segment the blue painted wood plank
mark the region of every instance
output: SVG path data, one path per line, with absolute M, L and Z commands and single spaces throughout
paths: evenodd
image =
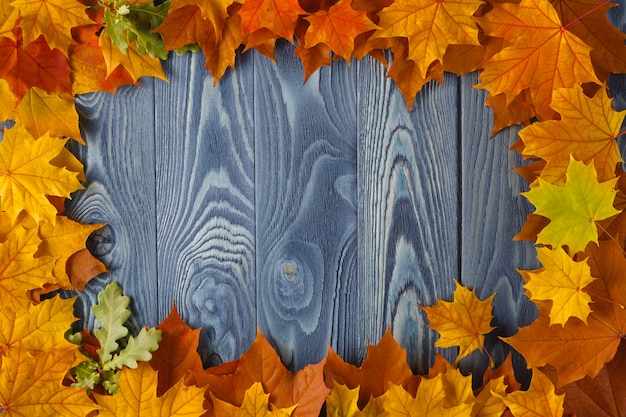
M 459 229 L 457 143 L 457 77 L 446 76 L 444 89 L 433 83 L 428 83 L 416 98 L 413 111 L 409 113 L 403 97 L 390 79 L 386 79 L 385 69 L 377 61 L 367 59 L 358 67 L 358 77 L 362 84 L 359 89 L 358 195 L 359 207 L 358 239 L 359 251 L 358 267 L 359 275 L 358 290 L 361 297 L 359 320 L 358 343 L 363 352 L 367 342 L 373 343 L 379 340 L 387 326 L 392 326 L 394 337 L 407 350 L 409 363 L 415 371 L 425 374 L 434 361 L 436 333 L 427 328 L 426 314 L 417 306 L 435 304 L 437 298 L 450 299 L 459 270 L 458 235 Z
M 170 83 L 156 85 L 156 219 L 158 278 L 158 300 L 159 320 L 163 319 L 175 302 L 183 319 L 192 327 L 201 327 L 200 352 L 206 366 L 237 358 L 247 350 L 256 333 L 255 206 L 254 174 L 253 65 L 252 54 L 246 54 L 237 63 L 236 70 L 228 73 L 214 86 L 214 80 L 204 66 L 204 57 L 202 53 L 171 56 L 164 66 Z
M 293 56 L 293 46 L 277 47 L 278 65 L 264 58 L 255 60 L 255 163 L 257 247 L 257 302 L 259 326 L 277 349 L 286 365 L 295 370 L 324 358 L 339 313 L 334 311 L 337 294 L 345 293 L 344 285 L 349 283 L 354 275 L 356 240 L 356 205 L 354 188 L 356 171 L 356 147 L 355 78 L 346 75 L 347 68 L 339 64 L 314 74 L 304 87 L 301 64 Z
M 462 166 L 460 174 L 462 187 L 461 279 L 464 285 L 475 289 L 479 298 L 484 299 L 496 292 L 493 304 L 494 320 L 491 324 L 499 328 L 494 334 L 508 336 L 515 334 L 518 326 L 529 325 L 536 315 L 536 309 L 523 293 L 523 281 L 516 269 L 536 269 L 538 265 L 532 242 L 511 240 L 520 231 L 527 215 L 534 210 L 528 201 L 518 194 L 528 189 L 528 183 L 511 169 L 525 164 L 520 155 L 509 149 L 518 138 L 519 126 L 506 129 L 490 139 L 493 122 L 493 111 L 484 105 L 487 92 L 471 88 L 477 83 L 477 73 L 462 76 L 460 85 L 461 155 Z M 477 352 L 462 363 L 462 368 L 473 371 L 481 383 L 482 373 L 488 364 L 487 357 Z M 487 340 L 487 348 L 498 364 L 504 360 L 508 351 L 507 346 L 494 337 Z M 516 356 L 516 362 L 520 369 L 524 369 L 521 359 Z
M 90 307 L 97 302 L 96 293 L 111 281 L 118 281 L 123 288 L 124 293 L 132 297 L 131 306 L 138 326 L 158 324 L 157 291 L 155 206 L 154 85 L 163 81 L 142 78 L 143 88 L 131 87 L 121 88 L 116 95 L 97 93 L 76 97 L 76 105 L 81 118 L 81 127 L 88 146 L 78 148 L 79 158 L 86 167 L 87 188 L 76 193 L 67 206 L 66 214 L 73 219 L 86 223 L 108 223 L 106 227 L 92 243 L 96 243 L 95 254 L 110 268 L 110 276 L 104 275 L 89 283 L 86 292 L 78 294 L 84 300 L 81 314 L 89 325 L 94 325 Z

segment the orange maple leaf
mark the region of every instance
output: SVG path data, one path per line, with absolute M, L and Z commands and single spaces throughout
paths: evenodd
M 537 369 L 533 369 L 533 374 L 529 389 L 525 391 L 517 391 L 500 396 L 504 402 L 509 408 L 514 416 L 530 416 L 553 417 L 559 417 L 563 416 L 564 395 L 556 395 L 554 386 L 547 376 Z
M 153 370 L 147 362 L 139 362 L 136 369 L 125 369 L 122 373 L 119 383 L 119 392 L 113 396 L 93 393 L 96 403 L 103 408 L 97 416 L 104 417 L 184 417 L 201 416 L 205 411 L 203 405 L 206 388 L 183 385 L 183 381 L 179 381 L 161 396 L 157 396 L 157 383 L 158 378 L 157 371 Z
M 506 3 L 492 3 L 493 10 L 476 19 L 487 35 L 503 38 L 513 44 L 486 61 L 484 70 L 479 77 L 481 83 L 475 87 L 488 90 L 493 97 L 504 92 L 507 105 L 525 89 L 529 89 L 537 117 L 541 119 L 552 119 L 555 111 L 550 108 L 553 92 L 560 88 L 569 88 L 575 85 L 590 82 L 601 84 L 595 74 L 590 55 L 591 48 L 573 33 L 569 32 L 550 3 L 542 0 L 521 0 L 520 4 Z
M 323 377 L 324 361 L 313 365 L 308 365 L 293 375 L 282 363 L 278 355 L 259 331 L 256 338 L 248 350 L 236 361 L 228 362 L 201 372 L 194 371 L 187 379 L 187 383 L 193 383 L 198 386 L 208 386 L 211 396 L 239 407 L 243 403 L 246 390 L 250 388 L 255 382 L 262 382 L 264 392 L 270 393 L 270 403 L 274 406 L 280 408 L 288 408 L 298 404 L 293 416 L 318 416 L 323 403 L 330 391 L 325 385 Z
M 478 9 L 482 3 L 478 0 L 397 0 L 377 14 L 380 18 L 378 24 L 380 28 L 373 34 L 372 38 L 383 38 L 404 37 L 408 38 L 408 59 L 415 61 L 424 79 L 429 67 L 435 61 L 441 61 L 449 44 L 471 44 L 478 45 L 478 28 L 475 23 L 472 16 Z
M 146 76 L 158 78 L 167 81 L 162 68 L 161 61 L 155 57 L 153 58 L 146 54 L 142 54 L 137 51 L 135 42 L 129 43 L 126 53 L 124 53 L 114 46 L 108 36 L 100 35 L 100 47 L 102 50 L 107 69 L 107 77 L 111 75 L 119 66 L 123 67 L 129 74 L 135 83 L 140 77 Z
M 562 185 L 565 180 L 570 155 L 577 160 L 588 164 L 593 160 L 598 176 L 598 180 L 602 182 L 615 178 L 616 165 L 622 161 L 616 139 L 619 134 L 626 111 L 618 112 L 614 110 L 605 89 L 601 89 L 591 98 L 586 96 L 579 85 L 569 89 L 560 89 L 554 92 L 551 107 L 561 115 L 561 120 L 551 120 L 535 123 L 521 130 L 519 134 L 524 143 L 523 156 L 543 158 L 547 162 L 541 174 L 541 178 L 551 183 Z
M 187 6 L 197 6 L 204 21 L 210 25 L 217 38 L 221 40 L 221 34 L 226 20 L 229 16 L 228 11 L 229 6 L 235 3 L 243 3 L 243 0 L 172 0 L 171 5 L 169 9 L 168 16 L 164 23 L 170 18 L 170 14 L 182 8 L 187 8 Z M 196 42 L 189 42 L 192 44 Z
M 24 43 L 27 45 L 39 37 L 43 35 L 52 49 L 56 48 L 67 56 L 69 46 L 74 42 L 71 33 L 71 29 L 78 26 L 89 25 L 93 23 L 88 17 L 86 13 L 86 6 L 76 0 L 15 0 L 10 4 L 18 10 L 21 17 L 19 24 L 23 32 Z
M 181 5 L 180 2 L 173 2 L 172 6 L 177 5 L 177 7 L 171 7 L 166 19 L 163 22 L 155 31 L 160 34 L 163 39 L 166 50 L 175 50 L 191 44 L 205 42 L 210 35 L 215 32 L 208 23 L 204 16 L 200 7 L 194 4 L 189 4 Z
M 358 406 L 363 409 L 372 397 L 379 397 L 386 391 L 389 383 L 402 386 L 413 394 L 421 378 L 413 375 L 411 370 L 406 360 L 406 350 L 400 347 L 394 338 L 389 327 L 377 345 L 368 345 L 367 355 L 360 367 L 348 364 L 330 348 L 327 357 L 324 372 L 328 386 L 332 389 L 333 383 L 344 385 L 351 389 L 360 387 Z
M 320 10 L 313 14 L 305 18 L 310 24 L 306 32 L 305 39 L 305 43 L 306 47 L 312 47 L 322 43 L 326 45 L 334 52 L 337 57 L 342 58 L 349 63 L 355 44 L 355 38 L 361 34 L 379 28 L 368 17 L 366 13 L 362 11 L 358 11 L 352 8 L 350 0 L 341 0 L 326 10 Z
M 176 383 L 187 375 L 191 370 L 200 371 L 203 369 L 201 360 L 197 352 L 200 329 L 193 330 L 187 326 L 178 314 L 176 305 L 174 305 L 169 315 L 163 322 L 155 327 L 162 331 L 158 350 L 152 354 L 150 365 L 159 373 L 157 395 L 162 395 Z
M 298 0 L 246 0 L 238 13 L 241 17 L 242 35 L 244 37 L 251 35 L 255 32 L 266 30 L 269 32 L 264 35 L 265 38 L 270 39 L 278 37 L 283 38 L 293 43 L 294 33 L 299 16 L 307 13 L 300 6 Z M 263 42 L 256 42 L 259 44 Z
M 623 307 L 626 303 L 626 283 L 623 279 L 623 272 L 626 268 L 626 260 L 620 247 L 614 241 L 600 241 L 599 246 L 589 245 L 586 252 L 592 276 L 600 278 L 591 282 L 587 287 L 588 293 L 592 295 L 593 309 L 587 320 L 587 325 L 575 318 L 570 319 L 563 327 L 559 325 L 551 326 L 549 317 L 550 303 L 545 301 L 536 301 L 539 311 L 539 317 L 530 326 L 524 327 L 514 336 L 503 339 L 521 353 L 531 367 L 553 366 L 558 372 L 557 388 L 563 386 L 587 376 L 594 377 L 615 354 L 622 338 L 626 333 L 626 311 Z
M 0 77 L 8 82 L 12 92 L 19 101 L 31 87 L 36 86 L 48 92 L 71 93 L 70 82 L 70 70 L 67 59 L 59 50 L 50 48 L 46 41 L 42 36 L 25 46 L 24 46 L 20 28 L 13 31 L 15 40 L 4 37 L 0 37 Z
M 474 292 L 462 286 L 459 282 L 455 281 L 456 287 L 453 302 L 440 300 L 433 306 L 420 306 L 427 314 L 429 322 L 429 327 L 435 330 L 440 334 L 440 338 L 436 341 L 435 346 L 442 347 L 449 347 L 460 346 L 457 362 L 474 351 L 484 349 L 484 336 L 494 328 L 490 324 L 493 317 L 491 303 L 496 294 L 492 294 L 487 300 L 480 300 Z

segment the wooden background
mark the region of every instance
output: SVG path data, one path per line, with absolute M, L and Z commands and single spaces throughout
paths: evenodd
M 173 56 L 164 65 L 169 81 L 142 79 L 143 88 L 122 88 L 117 95 L 93 94 L 80 97 L 77 102 L 88 147 L 75 149 L 86 166 L 88 185 L 68 206 L 67 215 L 86 223 L 105 222 L 109 225 L 90 239 L 90 248 L 112 271 L 91 282 L 80 314 L 93 324 L 88 308 L 95 300 L 95 294 L 110 281 L 118 281 L 131 298 L 137 325 L 155 325 L 165 318 L 175 302 L 188 325 L 202 328 L 200 351 L 206 366 L 234 359 L 246 351 L 259 326 L 292 371 L 324 358 L 329 343 L 344 359 L 359 365 L 369 343 L 376 343 L 388 326 L 406 351 L 414 372 L 425 373 L 434 359 L 436 333 L 426 328 L 426 316 L 417 306 L 451 299 L 455 278 L 484 298 L 495 292 L 494 313 L 499 335 L 511 335 L 534 318 L 535 309 L 523 295 L 521 276 L 514 270 L 537 267 L 532 243 L 512 241 L 532 207 L 519 195 L 528 185 L 510 169 L 523 163 L 518 154 L 507 150 L 517 138 L 514 127 L 489 140 L 493 113 L 484 106 L 485 92 L 473 89 L 478 75 L 446 76 L 444 88 L 430 82 L 417 97 L 412 112 L 380 63 L 368 58 L 350 65 L 340 61 L 318 72 L 303 86 L 303 72 L 290 44 L 282 43 L 277 48 L 278 65 L 252 51 L 238 56 L 237 67 L 214 86 L 201 53 Z M 617 106 L 626 107 L 626 78 L 611 78 Z M 462 363 L 466 370 L 485 368 L 486 362 L 477 354 Z M 488 342 L 490 351 L 501 361 L 508 348 L 494 339 Z M 613 13 L 613 21 L 626 28 L 626 13 Z M 521 378 L 526 378 L 520 358 L 516 358 Z M 453 350 L 444 353 L 453 360 Z

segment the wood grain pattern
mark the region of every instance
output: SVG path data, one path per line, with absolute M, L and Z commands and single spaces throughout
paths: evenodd
M 196 53 L 168 60 L 165 67 L 170 83 L 156 85 L 156 217 L 158 272 L 158 308 L 161 321 L 175 301 L 183 318 L 191 327 L 202 327 L 200 349 L 206 365 L 232 360 L 244 353 L 256 334 L 255 210 L 254 194 L 253 69 L 252 54 L 245 54 L 237 64 L 236 71 L 230 72 L 214 87 L 214 80 L 204 66 L 204 54 Z
M 531 242 L 511 241 L 521 228 L 528 214 L 533 211 L 532 205 L 518 193 L 528 190 L 528 183 L 511 169 L 524 164 L 520 154 L 509 150 L 518 137 L 519 126 L 506 129 L 489 140 L 493 123 L 493 114 L 490 108 L 484 107 L 487 92 L 471 88 L 477 83 L 477 72 L 460 77 L 461 153 L 462 168 L 460 173 L 462 198 L 461 227 L 461 280 L 464 285 L 475 289 L 479 298 L 484 299 L 496 292 L 493 304 L 494 324 L 498 329 L 493 335 L 510 336 L 517 332 L 517 327 L 528 325 L 537 316 L 534 306 L 522 292 L 523 281 L 516 269 L 537 269 L 536 253 Z M 509 350 L 505 344 L 494 337 L 487 340 L 489 351 L 498 363 L 504 360 Z M 472 369 L 475 375 L 481 375 L 488 363 L 484 355 L 475 354 L 461 365 L 467 369 Z M 523 369 L 520 358 L 516 356 L 516 363 Z
M 110 269 L 110 276 L 104 275 L 89 284 L 87 292 L 79 294 L 84 300 L 81 316 L 87 318 L 87 324 L 94 324 L 89 307 L 97 302 L 95 296 L 108 282 L 117 281 L 123 288 L 124 293 L 132 297 L 132 307 L 137 324 L 155 325 L 160 314 L 157 307 L 156 230 L 154 226 L 156 215 L 155 195 L 154 100 L 154 84 L 162 81 L 150 79 L 143 80 L 144 88 L 129 87 L 121 89 L 116 96 L 103 93 L 90 94 L 76 98 L 76 104 L 81 117 L 83 136 L 89 145 L 79 149 L 79 157 L 86 167 L 87 188 L 76 193 L 73 200 L 68 204 L 66 215 L 83 223 L 108 223 L 103 239 L 96 252 Z
M 341 65 L 323 69 L 302 86 L 303 78 L 301 66 L 293 56 L 293 47 L 278 47 L 278 66 L 266 59 L 255 60 L 255 120 L 257 263 L 257 302 L 259 326 L 277 348 L 284 362 L 294 370 L 325 357 L 331 337 L 335 296 L 354 274 L 356 243 L 356 205 L 354 189 L 356 170 L 356 148 L 355 85 Z
M 433 83 L 427 84 L 417 97 L 413 112 L 408 113 L 405 101 L 391 80 L 385 78 L 384 67 L 372 60 L 365 60 L 358 70 L 358 78 L 366 84 L 359 89 L 358 197 L 359 207 L 358 259 L 360 306 L 356 325 L 360 327 L 356 346 L 364 347 L 367 342 L 378 341 L 387 326 L 392 326 L 394 336 L 408 352 L 408 360 L 414 371 L 426 372 L 434 360 L 433 344 L 437 334 L 426 328 L 427 320 L 419 305 L 433 305 L 437 298 L 451 299 L 453 279 L 458 277 L 459 268 L 458 247 L 458 202 L 457 129 L 458 111 L 455 105 L 457 97 L 457 79 L 446 75 L 444 89 Z

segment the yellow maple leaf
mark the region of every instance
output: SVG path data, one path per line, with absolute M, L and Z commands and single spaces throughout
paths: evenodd
M 3 417 L 28 417 L 32 416 L 43 417 L 82 417 L 98 409 L 82 388 L 62 386 L 62 382 L 66 374 L 75 362 L 75 348 L 62 350 L 54 349 L 46 350 L 37 355 L 32 355 L 19 345 L 9 355 L 3 358 L 0 368 L 0 407 Z
M 0 107 L 0 122 L 8 119 L 13 118 L 15 112 L 17 107 L 17 102 L 16 98 L 10 88 L 8 82 L 4 79 L 0 79 L 0 103 L 3 103 Z
M 63 167 L 53 165 L 51 161 L 63 153 L 67 139 L 52 138 L 47 134 L 36 140 L 31 136 L 21 124 L 17 123 L 13 128 L 5 130 L 4 138 L 0 144 L 0 208 L 10 214 L 11 220 L 15 220 L 20 212 L 25 209 L 36 221 L 45 220 L 53 224 L 56 222 L 56 209 L 45 196 L 55 196 L 69 198 L 71 193 L 79 189 L 83 188 L 78 179 L 78 174 Z
M 434 306 L 420 306 L 426 312 L 429 322 L 429 327 L 435 330 L 440 334 L 440 338 L 436 341 L 435 346 L 440 347 L 447 347 L 460 346 L 457 361 L 478 349 L 484 349 L 484 335 L 488 333 L 494 328 L 490 324 L 493 317 L 491 313 L 491 303 L 495 295 L 495 293 L 485 300 L 480 300 L 472 289 L 471 291 L 455 281 L 456 287 L 453 302 L 447 302 L 439 299 Z
M 551 222 L 537 235 L 537 243 L 549 245 L 554 248 L 567 245 L 571 254 L 584 250 L 588 243 L 598 241 L 598 235 L 596 221 L 605 219 L 620 213 L 613 205 L 616 193 L 615 186 L 617 178 L 600 183 L 597 179 L 596 170 L 592 164 L 587 165 L 571 158 L 567 169 L 565 185 L 561 187 L 547 182 L 540 177 L 535 185 L 528 192 L 522 193 L 536 208 L 534 213 L 548 218 Z
M 74 105 L 74 99 L 67 95 L 60 95 L 56 93 L 49 93 L 36 87 L 32 87 L 24 96 L 17 107 L 17 117 L 32 136 L 36 138 L 40 137 L 48 132 L 51 137 L 69 137 L 78 141 L 84 145 L 85 143 L 80 133 L 78 114 Z
M 380 28 L 373 34 L 372 39 L 383 38 L 404 37 L 408 38 L 408 58 L 414 61 L 420 69 L 422 78 L 426 78 L 428 69 L 433 62 L 442 59 L 449 44 L 467 44 L 478 45 L 478 28 L 475 23 L 472 16 L 483 3 L 479 0 L 397 0 L 377 14 L 381 18 L 378 24 Z
M 71 28 L 79 26 L 94 24 L 87 16 L 85 5 L 76 0 L 14 0 L 11 4 L 14 8 L 19 10 L 21 18 L 19 25 L 22 29 L 25 46 L 36 39 L 42 34 L 52 49 L 57 48 L 67 56 L 68 48 L 73 42 Z
M 54 275 L 63 283 L 61 286 L 68 289 L 72 287 L 66 268 L 67 261 L 73 255 L 81 250 L 86 248 L 85 243 L 89 235 L 94 231 L 104 226 L 103 224 L 81 224 L 63 216 L 59 216 L 55 225 L 46 222 L 41 224 L 39 231 L 42 241 L 36 256 L 47 255 L 59 258 L 53 271 Z
M 501 397 L 506 395 L 506 386 L 504 382 L 505 376 L 502 376 L 496 379 L 489 380 L 484 386 L 476 397 L 472 408 L 471 415 L 473 417 L 501 417 L 507 407 Z
M 157 58 L 150 57 L 148 54 L 142 54 L 137 51 L 135 41 L 129 44 L 125 54 L 113 44 L 108 36 L 100 36 L 100 44 L 107 68 L 107 77 L 111 75 L 116 68 L 121 65 L 129 73 L 134 83 L 141 77 L 146 76 L 158 78 L 167 81 L 167 79 L 162 68 L 161 61 Z
M 617 112 L 613 108 L 605 88 L 601 88 L 591 99 L 585 95 L 581 86 L 577 85 L 572 88 L 556 90 L 553 94 L 551 107 L 562 116 L 560 120 L 550 120 L 531 124 L 518 132 L 524 144 L 523 156 L 543 158 L 547 163 L 541 173 L 541 178 L 549 182 L 560 185 L 564 183 L 570 155 L 588 165 L 593 160 L 600 182 L 614 178 L 616 165 L 622 161 L 616 139 L 619 134 L 626 111 Z
M 173 385 L 165 394 L 159 397 L 157 395 L 158 375 L 157 371 L 153 370 L 147 362 L 139 362 L 136 369 L 124 369 L 120 379 L 118 393 L 114 396 L 93 394 L 97 404 L 103 408 L 97 416 L 102 417 L 189 417 L 200 416 L 205 413 L 203 405 L 206 388 L 198 388 L 194 386 L 187 386 L 183 384 L 182 380 Z
M 74 299 L 63 299 L 58 296 L 35 305 L 28 303 L 19 307 L 3 305 L 0 321 L 0 357 L 9 355 L 16 345 L 32 354 L 39 354 L 51 349 L 63 349 L 76 350 L 76 346 L 67 341 L 64 336 L 65 331 L 70 328 L 75 319 L 73 312 Z
M 537 257 L 543 267 L 534 271 L 520 271 L 526 282 L 524 286 L 529 293 L 532 300 L 547 300 L 553 302 L 550 311 L 550 325 L 557 324 L 564 325 L 570 317 L 576 317 L 586 323 L 588 315 L 592 312 L 588 304 L 592 302 L 591 296 L 582 290 L 595 279 L 591 275 L 590 267 L 585 260 L 576 262 L 560 247 L 553 250 L 543 247 L 537 249 Z
M 255 382 L 245 392 L 242 404 L 238 407 L 212 396 L 212 401 L 216 416 L 233 417 L 290 417 L 297 406 L 297 404 L 287 408 L 277 408 L 273 407 L 271 410 L 269 399 L 270 395 L 265 393 L 261 382 Z
M 553 91 L 588 82 L 601 84 L 595 74 L 590 56 L 591 48 L 564 27 L 555 9 L 547 0 L 522 0 L 518 3 L 492 3 L 493 9 L 477 20 L 487 35 L 502 38 L 512 43 L 487 61 L 479 77 L 481 82 L 475 88 L 486 89 L 493 97 L 504 92 L 507 106 L 524 90 L 528 88 L 537 114 L 540 119 L 551 119 L 555 113 L 550 107 Z
M 377 397 L 371 397 L 364 408 L 360 410 L 357 403 L 359 399 L 360 391 L 359 387 L 352 389 L 345 385 L 340 384 L 333 380 L 333 388 L 325 403 L 327 416 L 332 417 L 384 417 L 389 415 L 384 408 L 384 403 L 386 399 L 386 395 L 384 394 Z
M 19 11 L 12 7 L 9 0 L 2 0 L 0 3 L 0 37 L 6 37 L 12 40 L 16 40 L 15 39 L 12 32 L 17 23 L 19 19 Z
M 13 223 L 8 214 L 0 212 L 0 222 L 2 233 L 0 237 L 0 299 L 3 309 L 8 306 L 22 306 L 29 302 L 27 291 L 41 288 L 54 281 L 52 271 L 57 258 L 48 256 L 34 257 L 41 240 L 38 235 L 37 228 L 31 218 L 23 215 L 19 220 Z M 29 218 L 33 224 L 28 224 Z
M 563 416 L 564 410 L 563 406 L 565 395 L 556 395 L 554 386 L 547 376 L 535 368 L 533 368 L 532 377 L 529 389 L 526 391 L 516 391 L 508 394 L 504 394 L 494 391 L 494 395 L 500 396 L 514 417 L 530 417 L 534 416 L 541 417 L 559 417 Z
M 439 417 L 443 416 L 443 406 L 445 398 L 445 393 L 443 383 L 443 374 L 439 374 L 435 377 L 430 379 L 422 379 L 419 386 L 415 397 L 413 397 L 401 386 L 390 383 L 386 394 L 385 409 L 391 416 L 405 416 L 409 417 L 414 416 L 435 417 Z

